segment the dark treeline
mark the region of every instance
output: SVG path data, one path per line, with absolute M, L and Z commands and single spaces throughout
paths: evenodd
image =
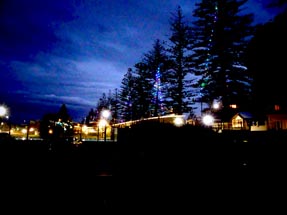
M 100 98 L 96 107 L 89 112 L 85 123 L 97 119 L 102 109 L 111 109 L 113 116 L 114 122 L 131 120 L 174 113 L 179 114 L 187 113 L 191 119 L 195 116 L 195 111 L 199 103 L 205 103 L 210 111 L 213 102 L 220 102 L 221 110 L 226 116 L 230 111 L 230 104 L 236 104 L 238 111 L 268 111 L 272 105 L 277 104 L 286 109 L 286 97 L 283 89 L 284 83 L 282 68 L 285 68 L 282 54 L 280 50 L 286 48 L 286 27 L 285 23 L 286 17 L 286 10 L 269 22 L 262 24 L 253 24 L 253 14 L 248 14 L 244 12 L 246 0 L 220 1 L 207 0 L 196 3 L 191 21 L 183 15 L 181 6 L 178 6 L 169 18 L 170 24 L 170 33 L 164 42 L 156 38 L 153 44 L 151 50 L 143 54 L 141 59 L 133 66 L 128 69 L 122 80 L 120 89 L 111 90 Z M 272 7 L 282 7 L 281 3 L 273 2 Z

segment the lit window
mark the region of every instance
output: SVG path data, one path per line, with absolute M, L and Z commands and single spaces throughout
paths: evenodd
M 275 111 L 279 111 L 280 110 L 280 106 L 279 105 L 275 105 L 274 108 Z
M 237 105 L 236 104 L 232 104 L 231 103 L 230 108 L 236 109 L 237 107 Z
M 236 128 L 240 128 L 243 127 L 243 119 L 239 116 L 235 116 L 237 117 L 233 119 L 232 122 L 232 127 Z

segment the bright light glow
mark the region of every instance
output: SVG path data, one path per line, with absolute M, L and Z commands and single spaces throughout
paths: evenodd
M 219 107 L 220 107 L 218 102 L 215 102 L 213 105 L 214 110 L 215 109 L 219 109 Z
M 111 113 L 109 110 L 103 110 L 101 114 L 103 118 L 104 117 L 106 119 L 108 119 L 110 117 Z
M 206 115 L 204 116 L 203 116 L 202 120 L 205 125 L 209 126 L 213 125 L 214 121 L 214 117 L 210 115 Z
M 0 117 L 3 116 L 5 116 L 7 113 L 7 108 L 3 106 L 0 106 Z
M 184 120 L 182 118 L 178 117 L 177 116 L 174 120 L 174 125 L 177 126 L 182 126 L 184 124 Z
M 92 127 L 93 128 L 89 128 L 89 133 L 96 133 L 96 130 Z
M 87 127 L 88 126 L 84 125 L 82 127 L 82 132 L 83 132 L 87 131 Z
M 28 133 L 27 132 L 27 129 L 23 129 L 20 131 L 24 134 Z
M 104 127 L 107 126 L 108 123 L 107 122 L 105 119 L 101 119 L 99 122 L 98 126 L 100 127 Z

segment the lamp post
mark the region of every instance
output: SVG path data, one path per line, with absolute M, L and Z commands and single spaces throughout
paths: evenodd
M 27 126 L 26 140 L 27 142 L 29 139 L 29 133 L 30 125 L 30 121 L 28 121 Z
M 104 125 L 104 142 L 106 142 L 106 133 L 107 129 L 106 128 L 107 124 L 107 120 Z
M 107 123 L 106 119 L 100 119 L 98 125 L 98 134 L 99 136 L 100 126 L 102 131 L 102 128 L 104 128 L 104 139 L 106 142 L 106 127 Z M 99 141 L 99 138 L 98 139 Z
M 79 132 L 80 136 L 79 138 L 81 143 L 82 139 L 82 123 L 79 124 L 80 128 Z
M 104 121 L 103 125 L 104 123 L 104 142 L 106 142 L 106 137 L 107 127 L 108 121 L 111 115 L 111 111 L 107 109 L 103 110 L 101 113 L 101 117 L 102 117 Z
M 8 132 L 10 136 L 10 128 L 11 130 L 10 126 L 11 128 L 9 121 L 8 111 L 7 107 L 6 107 L 3 105 L 1 105 L 0 108 L 0 117 L 1 119 L 6 118 L 7 119 L 7 123 L 9 131 Z
M 11 117 L 7 116 L 8 124 L 8 129 L 9 129 L 8 133 L 10 136 L 11 130 L 11 123 L 10 118 Z

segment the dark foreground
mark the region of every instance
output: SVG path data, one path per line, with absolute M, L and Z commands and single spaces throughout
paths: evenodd
M 27 197 L 31 187 L 41 190 L 34 196 L 52 195 L 51 203 L 55 200 L 66 206 L 63 202 L 68 201 L 67 205 L 75 207 L 79 204 L 81 209 L 87 207 L 95 212 L 100 208 L 107 210 L 128 210 L 135 207 L 137 212 L 149 210 L 156 208 L 161 210 L 165 208 L 194 209 L 189 206 L 201 207 L 197 204 L 211 205 L 220 202 L 217 206 L 225 208 L 228 201 L 238 204 L 233 199 L 239 195 L 244 195 L 244 200 L 240 200 L 241 208 L 247 207 L 247 202 L 254 206 L 253 200 L 261 197 L 266 200 L 272 196 L 266 195 L 267 191 L 280 191 L 287 167 L 287 135 L 283 132 L 265 132 L 259 133 L 239 132 L 226 132 L 222 134 L 216 134 L 207 130 L 185 128 L 181 130 L 170 128 L 159 128 L 147 129 L 137 128 L 139 129 L 121 131 L 118 142 L 84 142 L 80 145 L 57 142 L 35 142 L 17 141 L 12 144 L 2 144 L 0 150 L 1 179 L 6 178 L 17 188 L 26 189 L 21 198 Z M 97 176 L 124 176 L 117 182 L 99 180 Z M 272 198 L 278 196 L 273 193 Z M 197 198 L 191 202 L 190 198 Z
M 267 172 L 279 173 L 287 168 L 287 140 L 284 133 L 280 134 L 258 133 L 249 134 L 245 133 L 243 135 L 238 132 L 229 132 L 231 133 L 213 135 L 207 134 L 199 135 L 190 133 L 190 139 L 184 139 L 180 136 L 174 137 L 169 139 L 157 136 L 148 136 L 136 138 L 128 134 L 117 142 L 84 142 L 78 145 L 64 142 L 38 141 L 16 141 L 12 143 L 1 143 L 0 148 L 0 156 L 1 161 L 0 165 L 2 170 L 13 171 L 14 173 L 27 171 L 33 173 L 45 174 L 52 177 L 56 175 L 64 175 L 73 176 L 82 175 L 83 177 L 106 176 L 170 176 L 174 175 L 183 176 L 190 176 L 198 174 L 212 174 L 217 171 L 226 171 L 235 173 L 246 174 L 264 171 Z

